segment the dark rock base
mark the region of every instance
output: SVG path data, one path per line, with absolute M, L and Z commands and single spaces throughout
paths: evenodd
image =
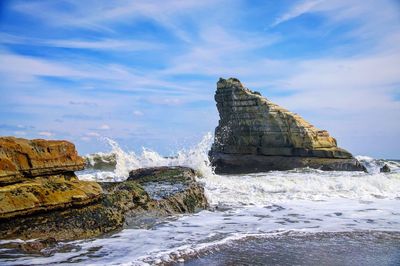
M 347 159 L 324 158 L 314 157 L 300 157 L 278 156 L 247 155 L 235 154 L 213 153 L 211 156 L 211 161 L 217 174 L 240 174 L 249 173 L 264 172 L 276 170 L 281 171 L 307 167 L 329 171 L 366 171 L 365 167 L 358 162 L 355 158 Z
M 159 168 L 139 169 L 131 172 L 129 179 L 123 182 L 99 183 L 103 191 L 100 198 L 95 201 L 83 206 L 74 206 L 59 210 L 42 211 L 29 215 L 21 215 L 17 217 L 0 219 L 0 239 L 44 239 L 51 238 L 56 241 L 82 239 L 94 237 L 120 230 L 126 227 L 134 227 L 141 226 L 143 220 L 156 219 L 182 213 L 193 213 L 208 208 L 208 204 L 203 188 L 195 179 L 195 171 L 185 167 L 157 167 Z M 165 184 L 182 188 L 171 193 L 165 193 L 158 191 L 154 191 L 155 198 L 146 191 L 149 184 L 157 190 L 162 189 Z

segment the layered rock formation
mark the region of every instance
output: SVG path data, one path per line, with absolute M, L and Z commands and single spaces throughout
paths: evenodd
M 337 141 L 325 130 L 319 130 L 299 116 L 273 103 L 258 93 L 245 88 L 239 80 L 232 78 L 226 80 L 221 78 L 218 82 L 215 97 L 220 117 L 219 124 L 215 131 L 215 140 L 210 153 L 212 162 L 216 168 L 216 172 L 225 173 L 241 173 L 274 170 L 287 170 L 302 167 L 319 168 L 325 170 L 364 170 L 363 166 L 347 151 L 337 147 Z
M 0 138 L 0 219 L 10 218 L 58 209 L 64 209 L 69 207 L 85 205 L 95 201 L 100 198 L 102 189 L 97 183 L 79 181 L 73 171 L 83 169 L 84 163 L 83 159 L 78 156 L 73 144 L 65 141 L 29 140 L 11 137 Z
M 84 160 L 80 157 L 78 155 L 73 144 L 66 141 L 50 141 L 39 139 L 33 140 L 11 137 L 2 137 L 0 140 L 0 185 L 4 184 L 15 183 L 34 177 L 74 171 L 82 170 L 84 166 Z
M 73 144 L 65 141 L 26 140 L 10 137 L 0 138 L 0 239 L 10 239 L 14 238 L 27 239 L 39 238 L 44 239 L 50 238 L 55 241 L 88 238 L 121 229 L 125 226 L 141 224 L 142 217 L 160 217 L 176 213 L 194 212 L 208 206 L 203 189 L 195 180 L 195 174 L 192 169 L 181 167 L 168 167 L 145 169 L 141 169 L 131 172 L 130 177 L 125 182 L 105 183 L 90 182 L 78 180 L 73 171 L 83 169 L 84 161 L 77 153 Z M 166 194 L 163 188 L 175 188 Z

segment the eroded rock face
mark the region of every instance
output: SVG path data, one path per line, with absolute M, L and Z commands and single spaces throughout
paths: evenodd
M 119 230 L 125 227 L 147 226 L 149 219 L 153 220 L 173 214 L 194 212 L 209 207 L 203 189 L 195 180 L 195 173 L 192 169 L 183 167 L 157 167 L 159 168 L 141 169 L 133 171 L 127 181 L 120 182 L 104 183 L 86 182 L 86 184 L 91 183 L 101 186 L 102 192 L 98 199 L 87 204 L 69 206 L 68 208 L 59 208 L 36 213 L 32 215 L 21 215 L 16 219 L 0 219 L 0 239 L 9 239 L 13 238 L 28 239 L 39 238 L 43 239 L 51 237 L 57 240 L 68 240 L 88 238 Z M 171 194 L 158 193 L 161 197 L 154 198 L 148 191 L 148 185 L 155 184 L 157 189 L 162 190 L 165 182 L 181 188 Z M 90 190 L 85 189 L 86 193 Z
M 10 238 L 14 237 L 31 238 L 43 236 L 39 233 L 35 234 L 23 233 L 30 231 L 41 232 L 45 234 L 54 228 L 56 234 L 72 228 L 73 223 L 60 230 L 63 214 L 90 205 L 96 204 L 102 196 L 102 188 L 97 182 L 79 181 L 73 171 L 83 169 L 84 161 L 77 153 L 73 144 L 66 141 L 30 140 L 11 137 L 1 137 L 0 142 L 0 238 Z M 55 217 L 59 222 L 52 225 L 50 217 Z
M 73 144 L 66 141 L 50 141 L 38 139 L 32 140 L 10 137 L 2 137 L 0 140 L 0 220 L 9 219 L 19 216 L 33 215 L 38 212 L 46 212 L 57 209 L 61 209 L 88 204 L 99 199 L 102 191 L 100 185 L 94 182 L 86 182 L 78 180 L 73 171 L 83 169 L 84 161 L 77 153 Z
M 0 218 L 2 219 L 25 215 L 30 215 L 38 212 L 49 211 L 57 209 L 64 209 L 70 207 L 85 205 L 94 201 L 100 198 L 102 190 L 99 184 L 95 182 L 89 182 L 79 181 L 73 173 L 34 178 L 35 179 L 0 187 Z
M 146 209 L 159 214 L 160 215 L 179 213 L 192 213 L 208 208 L 208 203 L 204 193 L 204 189 L 195 179 L 196 173 L 192 168 L 177 166 L 175 167 L 158 167 L 138 169 L 139 170 L 130 171 L 128 181 L 134 181 L 140 184 L 147 192 L 147 194 L 153 199 L 147 205 Z
M 78 155 L 74 145 L 72 143 L 65 141 L 47 140 L 37 139 L 33 140 L 11 137 L 0 137 L 0 185 L 2 184 L 15 183 L 24 180 L 24 178 L 30 178 L 40 176 L 76 171 L 84 169 L 84 160 Z
M 183 167 L 164 167 L 134 170 L 130 173 L 130 177 L 125 182 L 101 183 L 79 180 L 73 171 L 83 169 L 84 161 L 77 153 L 73 144 L 65 141 L 28 140 L 8 137 L 0 139 L 0 239 L 40 239 L 69 240 L 93 237 L 121 229 L 125 226 L 139 226 L 150 217 L 154 219 L 176 213 L 194 212 L 208 207 L 203 188 L 195 180 L 195 173 L 192 169 Z
M 215 140 L 210 154 L 217 172 L 233 173 L 244 172 L 253 172 L 273 170 L 286 170 L 301 167 L 321 168 L 327 170 L 364 170 L 357 160 L 347 151 L 338 147 L 335 139 L 325 130 L 318 129 L 306 121 L 300 116 L 285 109 L 263 97 L 258 93 L 245 88 L 239 80 L 232 78 L 226 80 L 221 78 L 218 82 L 215 98 L 220 117 L 219 124 L 215 131 Z M 243 154 L 247 158 L 242 158 Z

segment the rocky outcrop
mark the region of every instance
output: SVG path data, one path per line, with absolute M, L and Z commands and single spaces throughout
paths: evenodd
M 215 97 L 220 117 L 219 124 L 215 131 L 215 140 L 210 153 L 212 163 L 216 168 L 216 172 L 223 173 L 240 173 L 276 170 L 287 170 L 302 167 L 319 168 L 325 170 L 364 170 L 361 164 L 347 151 L 338 147 L 335 139 L 325 130 L 319 130 L 297 114 L 291 112 L 273 103 L 258 93 L 245 88 L 239 80 L 232 78 L 226 80 L 221 78 L 218 82 Z
M 138 169 L 130 172 L 128 180 L 136 182 L 143 186 L 153 200 L 147 205 L 146 209 L 161 214 L 186 213 L 193 213 L 208 207 L 208 203 L 204 193 L 204 188 L 197 182 L 195 178 L 197 174 L 192 168 L 178 166 L 176 167 L 159 167 Z
M 391 172 L 391 171 L 390 167 L 386 164 L 384 164 L 384 166 L 380 168 L 380 172 L 383 173 L 387 173 Z
M 194 212 L 208 207 L 203 188 L 195 180 L 195 173 L 192 169 L 181 167 L 169 167 L 145 169 L 141 169 L 131 172 L 130 177 L 125 182 L 102 183 L 82 181 L 77 178 L 73 171 L 83 169 L 84 160 L 78 156 L 73 144 L 65 141 L 26 140 L 8 137 L 0 139 L 0 151 L 2 162 L 0 166 L 0 177 L 2 181 L 0 185 L 0 239 L 51 239 L 55 241 L 87 238 L 97 236 L 131 226 L 137 226 L 143 223 L 143 217 L 154 219 L 176 213 Z M 38 241 L 40 247 L 43 241 Z
M 70 207 L 74 207 L 88 204 L 100 198 L 102 189 L 97 183 L 80 181 L 72 174 L 63 174 L 36 178 L 31 181 L 27 181 L 2 187 L 0 187 L 0 215 L 1 219 L 33 214 L 39 212 L 47 212 L 56 209 L 64 209 Z
M 11 137 L 0 138 L 0 220 L 9 219 L 16 217 L 31 215 L 41 212 L 47 212 L 53 210 L 85 205 L 100 199 L 102 189 L 96 182 L 86 182 L 78 180 L 73 171 L 83 169 L 84 160 L 77 153 L 73 144 L 66 141 L 29 140 Z
M 84 161 L 77 153 L 73 144 L 67 141 L 45 140 L 40 139 L 30 140 L 12 137 L 0 137 L 0 185 L 3 184 L 14 183 L 34 177 L 54 174 L 82 170 L 84 167 Z

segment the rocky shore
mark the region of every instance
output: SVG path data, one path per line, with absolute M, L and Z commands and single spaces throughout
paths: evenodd
M 308 167 L 326 170 L 366 171 L 364 167 L 347 151 L 337 146 L 336 140 L 325 130 L 318 129 L 298 115 L 287 110 L 261 96 L 261 94 L 244 87 L 240 81 L 234 78 L 222 79 L 218 80 L 215 98 L 220 117 L 219 124 L 215 131 L 215 140 L 210 153 L 211 160 L 217 173 L 245 173 L 275 170 L 288 170 L 296 168 Z
M 85 162 L 77 153 L 74 144 L 64 141 L 29 140 L 11 137 L 2 137 L 0 141 L 0 239 L 51 239 L 55 241 L 79 239 L 94 237 L 130 226 L 141 226 L 144 217 L 148 220 L 179 213 L 195 212 L 208 207 L 203 188 L 195 179 L 195 173 L 192 169 L 183 167 L 164 167 L 144 169 L 138 169 L 131 172 L 129 177 L 125 182 L 103 183 L 84 181 L 79 180 L 74 172 L 84 168 Z M 178 188 L 172 191 L 161 191 L 167 186 Z

